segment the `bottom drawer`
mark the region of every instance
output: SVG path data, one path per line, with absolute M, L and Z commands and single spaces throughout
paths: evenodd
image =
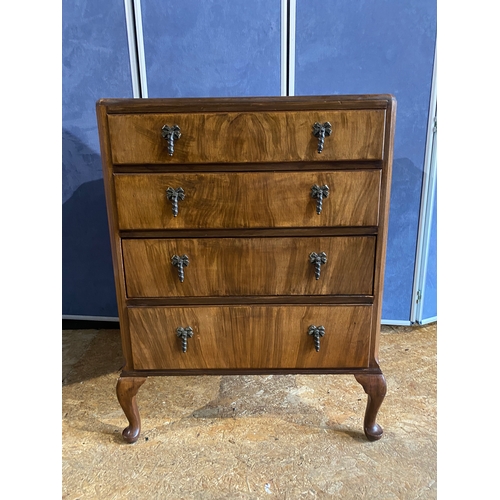
M 249 369 L 336 368 L 359 368 L 368 366 L 372 312 L 372 306 L 338 306 L 334 305 L 304 306 L 285 305 L 275 306 L 247 305 L 243 306 L 155 307 L 133 307 L 128 309 L 134 370 L 185 369 Z M 187 351 L 183 352 L 182 341 L 177 335 L 177 327 L 191 327 L 194 336 L 187 339 Z M 324 326 L 324 336 L 319 337 L 320 349 L 316 351 L 314 336 L 308 333 L 310 325 Z

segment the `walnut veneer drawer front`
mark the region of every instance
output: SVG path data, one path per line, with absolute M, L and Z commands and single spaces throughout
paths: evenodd
M 376 236 L 356 236 L 348 237 L 249 238 L 225 238 L 127 239 L 122 240 L 127 297 L 138 297 L 292 295 L 372 294 Z M 324 253 L 326 262 L 317 264 L 310 256 L 313 252 L 318 255 Z M 177 260 L 172 263 L 173 255 L 186 259 L 187 266 Z
M 157 229 L 290 227 L 374 226 L 378 224 L 381 170 L 370 170 L 294 172 L 197 173 L 147 174 L 118 174 L 114 176 L 119 226 L 121 230 Z M 170 187 L 175 190 L 182 188 L 184 195 L 182 200 L 177 200 L 175 217 L 173 201 L 168 199 L 167 191 Z M 313 186 L 327 189 L 326 197 L 322 196 L 321 202 L 312 196 Z
M 227 306 L 223 307 L 169 307 L 147 308 L 138 307 L 129 309 L 132 348 L 134 353 L 134 368 L 144 370 L 169 369 L 294 368 L 319 368 L 366 367 L 368 362 L 369 342 L 366 332 L 371 327 L 372 306 L 253 306 Z M 177 334 L 177 327 L 191 328 L 193 335 L 187 339 L 187 349 L 184 353 Z M 310 326 L 324 327 L 324 335 L 319 339 L 320 349 L 316 352 L 314 336 L 308 333 Z
M 228 162 L 235 163 L 258 162 L 363 160 L 379 160 L 383 158 L 385 110 L 317 110 L 319 111 L 214 113 L 115 114 L 108 117 L 112 149 L 112 156 L 114 164 L 203 163 L 215 163 Z M 318 156 L 318 140 L 313 134 L 313 124 L 331 123 L 331 136 L 326 136 L 323 152 Z M 162 137 L 162 128 L 165 124 L 170 127 L 178 125 L 181 137 L 173 141 L 174 153 L 171 157 L 168 149 L 169 141 Z

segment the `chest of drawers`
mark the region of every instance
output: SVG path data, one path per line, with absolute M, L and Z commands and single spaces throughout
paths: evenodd
M 117 384 L 117 396 L 129 423 L 122 435 L 130 443 L 139 438 L 141 424 L 136 401 L 137 392 L 147 377 L 190 374 L 277 374 L 290 373 L 353 374 L 369 396 L 363 429 L 369 441 L 381 438 L 382 430 L 375 420 L 386 391 L 386 382 L 377 361 L 396 104 L 391 95 L 262 98 L 186 99 L 104 99 L 96 103 L 122 342 L 126 363 Z

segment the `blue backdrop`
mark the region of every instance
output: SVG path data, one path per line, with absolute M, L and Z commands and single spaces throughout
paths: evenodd
M 62 197 L 62 315 L 108 316 L 117 317 L 117 311 L 102 173 L 95 109 L 96 100 L 103 97 L 132 97 L 132 89 L 123 0 L 64 0 L 62 15 L 63 46 L 62 51 L 62 135 L 63 190 Z
M 393 93 L 398 100 L 393 177 L 383 312 L 383 320 L 409 321 L 422 177 L 436 31 L 436 0 L 405 1 L 389 0 L 316 2 L 297 0 L 295 95 L 374 93 Z M 104 97 L 133 97 L 123 0 L 63 0 L 63 315 L 104 316 L 116 317 L 117 313 L 95 112 L 95 100 Z M 219 0 L 171 2 L 150 0 L 142 2 L 144 42 L 149 97 L 240 96 L 280 95 L 280 0 L 228 1 Z M 436 225 L 434 216 L 424 313 L 435 316 L 435 279 Z
M 387 255 L 382 318 L 386 320 L 409 321 L 410 313 L 422 182 L 436 33 L 436 0 L 415 0 L 411 1 L 387 0 L 312 2 L 307 0 L 297 0 L 295 95 L 320 94 L 355 94 L 392 93 L 397 99 L 397 111 Z
M 162 0 L 150 0 L 142 2 L 144 42 L 149 97 L 196 97 L 253 96 L 280 95 L 280 12 L 281 0 L 228 1 L 224 0 L 182 0 L 182 9 L 177 2 L 166 2 Z

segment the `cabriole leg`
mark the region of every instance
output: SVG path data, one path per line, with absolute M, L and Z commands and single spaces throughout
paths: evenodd
M 130 424 L 123 430 L 122 435 L 125 441 L 132 443 L 136 442 L 139 437 L 141 426 L 141 422 L 136 400 L 137 393 L 142 384 L 146 381 L 146 377 L 119 377 L 116 388 L 118 400 Z
M 364 420 L 364 431 L 366 436 L 369 441 L 375 441 L 381 438 L 384 430 L 376 422 L 377 414 L 386 394 L 386 382 L 383 374 L 355 374 L 356 381 L 361 384 L 365 392 L 368 396 L 367 405 Z

